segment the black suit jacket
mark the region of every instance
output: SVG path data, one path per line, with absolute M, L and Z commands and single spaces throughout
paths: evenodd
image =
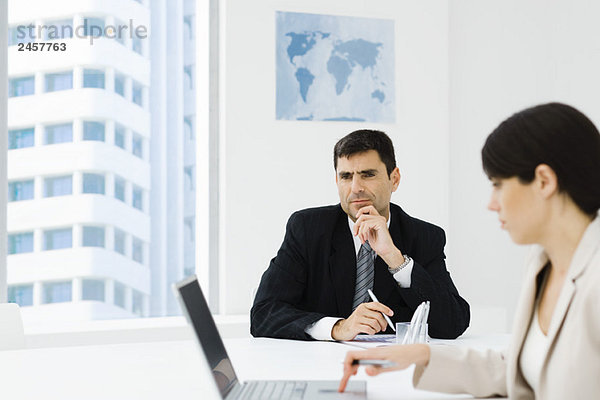
M 326 316 L 347 318 L 351 314 L 356 278 L 356 253 L 346 214 L 339 204 L 296 211 L 288 221 L 284 240 L 277 254 L 263 275 L 251 311 L 251 332 L 253 336 L 261 336 L 307 340 L 313 339 L 304 331 L 308 326 Z M 373 291 L 381 302 L 394 310 L 392 322 L 409 321 L 421 302 L 429 300 L 431 305 L 428 321 L 430 337 L 439 338 L 457 338 L 468 327 L 470 318 L 469 305 L 459 294 L 450 277 L 445 265 L 445 233 L 441 228 L 407 215 L 398 205 L 390 204 L 391 220 L 389 231 L 394 242 L 401 252 L 412 257 L 414 261 L 410 288 L 401 288 L 387 269 L 387 265 L 380 257 L 376 257 Z

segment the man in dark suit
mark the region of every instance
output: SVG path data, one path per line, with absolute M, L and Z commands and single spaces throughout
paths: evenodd
M 388 315 L 393 322 L 409 321 L 421 302 L 430 300 L 429 336 L 439 338 L 456 338 L 468 328 L 470 318 L 469 305 L 459 294 L 446 269 L 444 252 L 445 234 L 441 228 L 408 215 L 397 205 L 390 203 L 391 195 L 398 187 L 400 176 L 395 160 L 393 145 L 389 137 L 381 131 L 359 130 L 344 137 L 334 146 L 334 164 L 340 204 L 303 210 L 294 213 L 289 219 L 284 240 L 279 251 L 262 277 L 251 312 L 251 335 L 306 340 L 350 340 L 360 333 L 373 334 L 389 330 L 382 313 Z M 372 302 L 366 294 L 370 287 L 380 302 Z

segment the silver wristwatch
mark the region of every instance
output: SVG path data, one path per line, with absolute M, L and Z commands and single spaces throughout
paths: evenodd
M 400 266 L 393 268 L 389 268 L 388 266 L 388 271 L 393 275 L 404 268 L 409 264 L 412 259 L 411 257 L 407 255 L 403 255 L 405 260 L 404 261 Z

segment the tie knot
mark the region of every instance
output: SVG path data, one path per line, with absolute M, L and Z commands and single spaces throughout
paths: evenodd
M 364 247 L 366 251 L 371 252 L 372 252 L 372 249 L 368 241 L 364 241 L 366 242 L 363 244 L 362 243 L 362 247 Z

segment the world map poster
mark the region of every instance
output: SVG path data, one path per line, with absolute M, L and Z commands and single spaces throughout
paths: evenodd
M 276 118 L 280 120 L 345 121 L 359 121 L 381 123 L 395 123 L 395 96 L 394 73 L 395 68 L 394 45 L 394 20 L 287 12 L 276 12 Z

